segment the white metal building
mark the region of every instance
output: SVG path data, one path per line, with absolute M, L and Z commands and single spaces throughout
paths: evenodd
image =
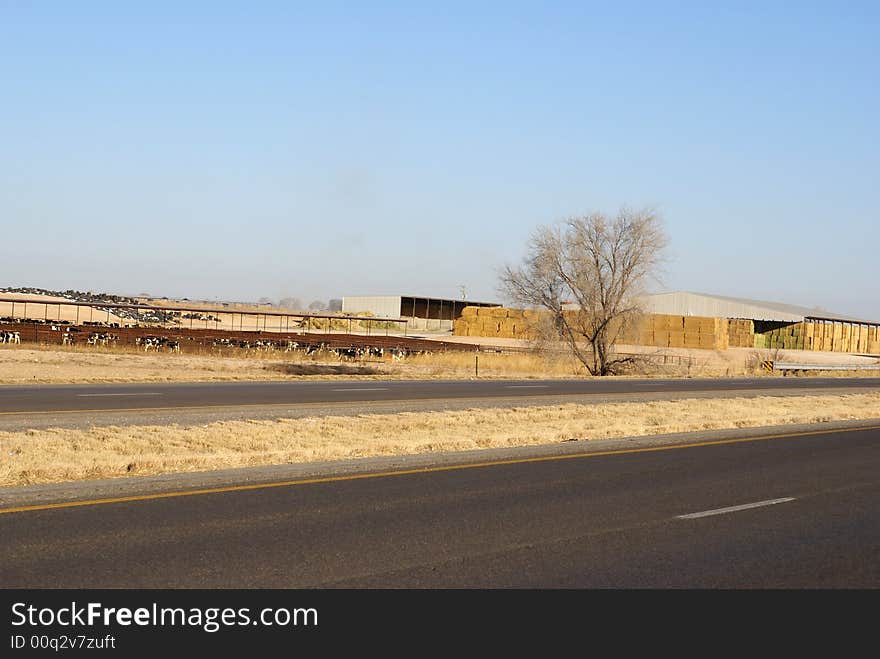
M 642 300 L 645 311 L 649 313 L 662 314 L 756 320 L 791 323 L 802 322 L 806 320 L 818 320 L 875 325 L 879 321 L 870 321 L 834 313 L 818 308 L 810 308 L 780 303 L 689 292 L 671 292 L 645 296 Z

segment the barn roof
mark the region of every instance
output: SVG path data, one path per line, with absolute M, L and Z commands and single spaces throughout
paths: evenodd
M 880 325 L 880 321 L 873 321 L 854 317 L 850 315 L 836 313 L 817 307 L 812 308 L 784 303 L 684 291 L 678 291 L 644 296 L 643 301 L 647 311 L 654 313 L 715 317 L 738 318 L 785 322 L 799 322 L 809 319 L 865 324 Z

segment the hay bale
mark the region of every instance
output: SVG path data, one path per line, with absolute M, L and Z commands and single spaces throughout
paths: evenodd
M 504 334 L 511 334 L 511 335 L 515 332 L 516 324 L 514 320 L 507 318 L 502 321 L 499 325 L 499 333 Z M 513 338 L 512 336 L 507 338 Z
M 705 334 L 701 334 L 698 338 L 697 343 L 697 347 L 701 349 L 717 349 L 717 341 L 714 336 L 709 335 Z
M 674 315 L 658 314 L 653 317 L 653 329 L 657 330 L 672 331 L 683 331 L 685 316 Z
M 678 348 L 682 348 L 687 347 L 685 344 L 685 333 L 682 331 L 672 330 L 668 332 L 669 340 L 668 347 Z
M 479 307 L 473 306 L 467 306 L 462 309 L 461 314 L 461 318 L 465 319 L 469 319 L 476 318 L 478 315 Z

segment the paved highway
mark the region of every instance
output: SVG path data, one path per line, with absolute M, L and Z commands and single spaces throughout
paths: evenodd
M 80 505 L 63 508 L 0 511 L 0 585 L 4 587 L 191 587 L 324 588 L 343 587 L 800 588 L 878 588 L 880 579 L 880 429 L 872 428 L 671 447 L 635 448 L 622 451 L 364 477 L 337 477 L 315 482 Z
M 304 382 L 254 382 L 206 383 L 0 386 L 0 415 L 51 412 L 178 409 L 202 407 L 256 406 L 354 402 L 410 401 L 570 396 L 622 394 L 695 393 L 717 392 L 721 393 L 802 391 L 820 389 L 844 392 L 848 389 L 880 388 L 880 378 L 789 378 L 656 379 L 515 380 L 423 380 L 401 381 L 367 380 Z

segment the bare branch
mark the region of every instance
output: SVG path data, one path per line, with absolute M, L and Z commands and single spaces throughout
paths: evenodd
M 549 312 L 553 322 L 541 328 L 541 334 L 552 332 L 593 375 L 605 375 L 632 362 L 632 358 L 613 357 L 613 347 L 639 313 L 638 297 L 645 291 L 648 280 L 655 276 L 668 241 L 660 217 L 652 210 L 634 211 L 624 208 L 611 220 L 599 212 L 568 219 L 557 225 L 538 227 L 529 240 L 527 255 L 520 267 L 506 266 L 501 275 L 501 290 L 515 303 Z

